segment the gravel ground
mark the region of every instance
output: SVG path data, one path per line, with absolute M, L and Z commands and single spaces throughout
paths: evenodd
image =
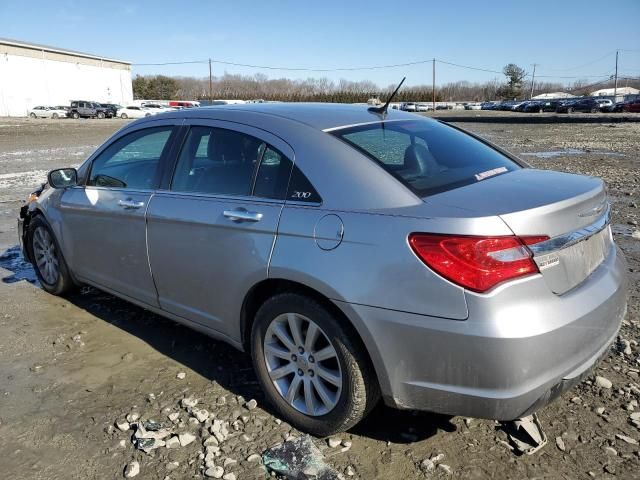
M 137 473 L 138 478 L 203 478 L 205 473 L 231 480 L 266 478 L 256 454 L 299 433 L 273 416 L 263 401 L 247 356 L 217 342 L 89 287 L 66 299 L 52 297 L 30 283 L 34 272 L 22 263 L 16 246 L 15 217 L 20 203 L 52 167 L 78 164 L 97 145 L 125 123 L 119 120 L 52 121 L 0 118 L 0 454 L 3 478 L 22 479 L 120 478 Z M 600 176 L 606 180 L 613 203 L 614 238 L 628 257 L 631 283 L 629 310 L 618 343 L 594 373 L 610 382 L 592 377 L 538 413 L 550 442 L 533 456 L 517 456 L 508 448 L 507 435 L 495 422 L 412 412 L 398 412 L 380 405 L 363 424 L 333 440 L 313 439 L 328 464 L 347 478 L 375 479 L 416 478 L 640 478 L 640 379 L 640 320 L 639 315 L 640 241 L 632 236 L 640 219 L 640 124 L 486 124 L 465 122 L 461 125 L 522 156 L 534 166 Z M 173 448 L 159 447 L 148 454 L 135 448 L 131 439 L 138 435 L 138 446 L 149 446 L 154 435 Z M 155 434 L 149 430 L 162 427 L 169 430 Z M 149 419 L 163 423 L 159 426 L 147 423 Z

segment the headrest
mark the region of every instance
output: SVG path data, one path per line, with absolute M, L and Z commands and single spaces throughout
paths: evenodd
M 227 130 L 219 129 L 215 129 L 209 138 L 207 155 L 210 160 L 228 163 L 231 162 L 241 162 L 243 158 L 243 135 L 239 133 Z
M 424 145 L 418 144 L 413 144 L 406 148 L 404 155 L 404 168 L 415 175 L 428 175 L 430 168 L 430 154 L 428 150 Z

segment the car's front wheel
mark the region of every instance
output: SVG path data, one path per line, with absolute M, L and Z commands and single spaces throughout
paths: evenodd
M 29 116 L 34 119 L 36 118 L 36 114 L 32 112 Z
M 77 112 L 73 112 L 72 115 L 73 119 L 79 119 L 80 117 L 79 113 Z
M 314 299 L 295 293 L 283 293 L 270 298 L 258 309 L 252 331 L 251 347 L 254 366 L 259 380 L 270 402 L 284 419 L 296 428 L 318 436 L 326 436 L 349 429 L 360 421 L 378 401 L 379 393 L 377 381 L 370 362 L 353 329 Z
M 30 222 L 29 226 L 28 241 L 28 245 L 30 256 L 32 260 L 35 272 L 44 290 L 55 295 L 62 295 L 70 291 L 74 287 L 74 283 L 55 237 L 46 221 L 40 216 L 35 216 Z
M 98 112 L 97 114 L 97 118 L 99 119 L 103 119 L 105 118 L 105 114 L 102 112 Z
M 129 116 L 125 113 L 122 113 L 121 116 L 122 119 L 127 119 L 128 117 Z

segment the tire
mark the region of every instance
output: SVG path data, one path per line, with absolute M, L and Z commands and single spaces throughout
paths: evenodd
M 598 111 L 598 109 L 594 108 L 593 107 L 590 111 L 590 113 L 597 113 Z
M 567 113 L 569 114 L 573 113 L 574 109 L 572 107 L 568 107 L 567 109 Z
M 539 115 L 540 114 L 544 112 L 543 108 L 539 108 L 538 111 Z
M 97 114 L 97 118 L 99 119 L 103 119 L 105 118 L 105 114 L 102 112 L 98 112 Z
M 29 116 L 34 119 L 37 118 L 36 114 L 32 112 Z
M 51 229 L 48 224 L 41 215 L 37 215 L 30 220 L 28 234 L 28 250 L 37 277 L 43 289 L 49 293 L 58 296 L 63 295 L 71 291 L 75 286 L 66 263 L 62 254 L 58 243 Z M 51 265 L 52 270 L 47 269 L 47 264 Z
M 361 421 L 376 404 L 380 395 L 377 380 L 369 359 L 359 341 L 354 330 L 341 319 L 337 318 L 326 308 L 314 299 L 295 293 L 281 293 L 267 300 L 259 309 L 256 315 L 251 334 L 251 350 L 255 371 L 268 400 L 283 419 L 300 430 L 322 437 L 345 431 Z M 270 374 L 283 366 L 293 370 L 277 378 L 279 382 L 272 381 Z M 299 342 L 295 342 L 291 327 L 291 315 L 300 328 Z M 280 340 L 282 331 L 277 336 L 278 327 L 284 327 L 288 343 L 301 344 L 288 347 Z M 315 342 L 307 345 L 312 324 L 318 329 Z M 290 403 L 284 396 L 295 382 L 297 386 L 293 391 L 295 396 Z M 311 353 L 320 355 L 320 351 L 325 352 L 323 360 L 315 360 Z M 310 404 L 307 396 L 307 387 L 312 398 Z M 325 402 L 320 394 L 323 389 Z
M 75 119 L 79 119 L 80 117 L 79 113 L 77 112 L 73 112 L 72 114 L 72 118 Z
M 128 117 L 129 116 L 125 113 L 122 113 L 121 116 L 122 119 L 127 119 Z
M 57 113 L 53 113 L 55 114 L 52 114 L 52 118 L 54 119 L 58 119 L 59 117 Z

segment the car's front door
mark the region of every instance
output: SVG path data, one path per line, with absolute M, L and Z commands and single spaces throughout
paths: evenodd
M 190 123 L 172 178 L 165 191 L 159 190 L 151 201 L 147 215 L 150 263 L 162 308 L 172 313 L 209 327 L 233 339 L 238 339 L 240 310 L 244 296 L 250 287 L 267 276 L 268 263 L 273 246 L 291 169 L 292 148 L 282 140 L 261 130 L 228 122 L 203 120 L 199 122 L 194 120 Z
M 157 296 L 149 267 L 147 253 L 145 214 L 154 191 L 159 184 L 162 173 L 177 127 L 164 121 L 165 125 L 147 126 L 126 133 L 98 152 L 93 160 L 84 185 L 67 190 L 62 196 L 60 206 L 63 243 L 66 257 L 74 273 L 81 280 L 89 282 L 150 305 L 157 306 Z

